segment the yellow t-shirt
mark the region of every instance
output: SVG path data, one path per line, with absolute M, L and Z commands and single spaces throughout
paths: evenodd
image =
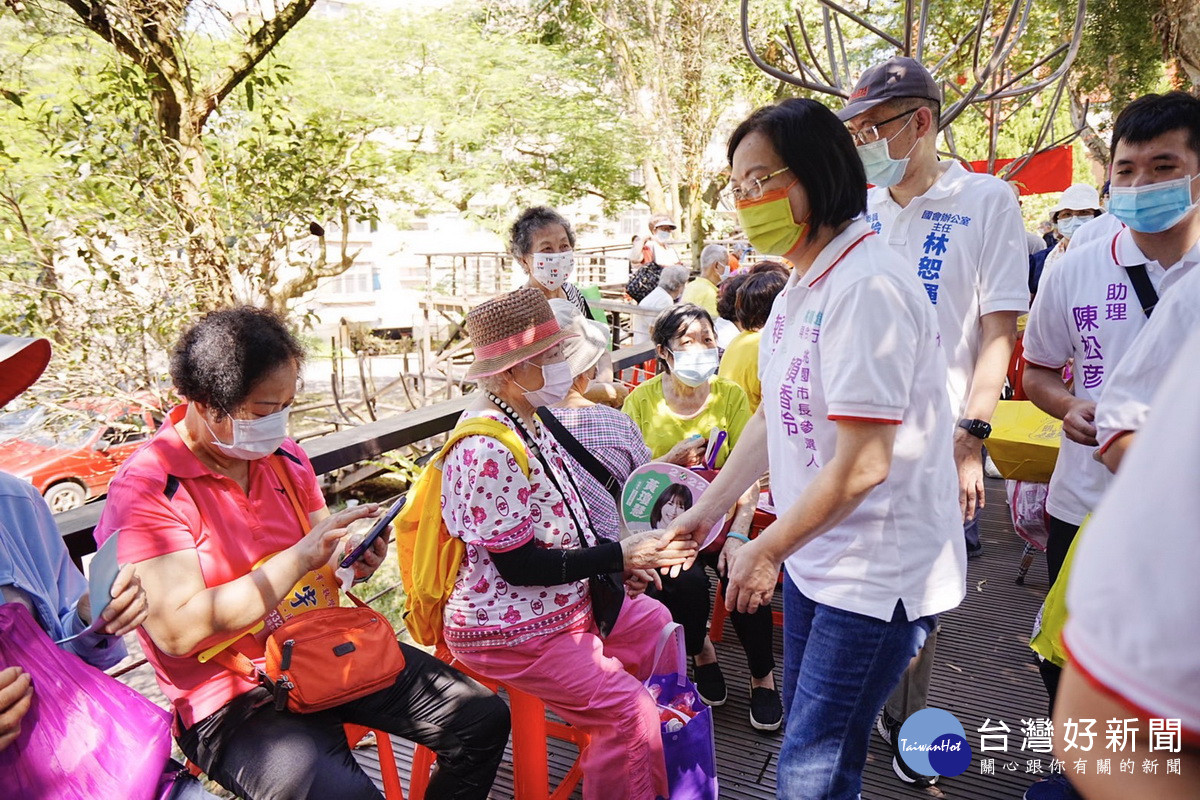
M 715 463 L 718 468 L 723 465 L 750 417 L 750 411 L 744 390 L 730 381 L 715 376 L 710 382 L 710 396 L 699 412 L 691 417 L 683 417 L 674 413 L 666 404 L 662 386 L 663 375 L 658 375 L 637 387 L 626 399 L 623 409 L 638 426 L 653 458 L 660 458 L 679 442 L 696 434 L 707 438 L 714 428 L 726 430 L 727 438 L 719 452 Z
M 758 374 L 758 361 L 761 330 L 756 331 L 742 331 L 732 341 L 722 357 L 717 376 L 734 382 L 745 391 L 751 415 L 756 411 L 761 401 L 761 385 Z
M 713 317 L 717 317 L 717 308 L 718 290 L 717 286 L 707 279 L 700 277 L 689 282 L 685 288 L 681 298 L 682 302 L 693 303 L 705 309 Z

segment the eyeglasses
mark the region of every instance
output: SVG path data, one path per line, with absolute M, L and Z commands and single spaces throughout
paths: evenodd
M 753 201 L 761 198 L 763 194 L 763 184 L 791 169 L 786 166 L 760 178 L 752 179 L 749 188 L 744 189 L 740 187 L 734 186 L 729 189 L 729 194 L 735 202 L 740 201 Z
M 887 119 L 866 127 L 861 128 L 855 132 L 850 133 L 855 142 L 860 145 L 869 144 L 879 140 L 881 136 L 878 129 L 889 123 L 900 119 L 908 115 L 915 113 L 918 109 L 910 109 Z

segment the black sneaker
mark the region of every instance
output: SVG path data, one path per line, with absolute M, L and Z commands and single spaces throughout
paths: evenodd
M 695 683 L 700 698 L 706 705 L 714 707 L 723 705 L 727 698 L 727 686 L 719 662 L 703 665 L 696 665 L 694 669 Z
M 780 728 L 783 716 L 783 710 L 781 696 L 779 690 L 760 687 L 756 688 L 752 687 L 750 697 L 750 720 L 752 727 L 760 731 L 775 731 Z
M 880 714 L 876 721 L 875 727 L 877 732 L 884 741 L 893 746 L 902 723 L 894 718 L 884 708 Z
M 974 548 L 967 548 L 967 556 L 968 560 L 973 560 L 981 557 L 984 553 L 984 548 L 982 544 Z
M 939 781 L 939 776 L 925 776 L 910 769 L 898 756 L 893 756 L 892 763 L 893 771 L 901 781 L 909 785 L 922 788 L 935 785 Z

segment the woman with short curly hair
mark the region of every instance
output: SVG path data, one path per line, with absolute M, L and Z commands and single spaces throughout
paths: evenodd
M 245 307 L 210 312 L 182 335 L 171 356 L 171 375 L 184 403 L 172 410 L 159 432 L 123 464 L 113 482 L 95 535 L 100 543 L 119 529 L 119 560 L 136 566 L 150 608 L 138 638 L 174 711 L 178 742 L 184 754 L 221 785 L 245 798 L 379 798 L 378 790 L 352 757 L 342 725 L 348 722 L 374 727 L 428 746 L 439 755 L 427 796 L 481 800 L 487 796 L 509 733 L 508 709 L 495 695 L 425 652 L 401 644 L 405 666 L 392 686 L 317 713 L 301 714 L 276 708 L 270 691 L 211 660 L 201 662 L 196 654 L 230 640 L 261 668 L 267 631 L 249 633 L 295 597 L 311 577 L 341 557 L 348 523 L 378 511 L 372 504 L 330 514 L 305 451 L 286 435 L 289 410 L 295 397 L 304 351 L 279 317 L 265 310 Z M 354 567 L 356 579 L 371 575 L 387 552 L 382 538 Z

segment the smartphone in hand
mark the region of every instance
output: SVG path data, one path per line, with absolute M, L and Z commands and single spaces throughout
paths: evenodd
M 340 564 L 340 568 L 348 568 L 362 557 L 371 547 L 376 539 L 386 531 L 391 523 L 403 508 L 406 500 L 406 493 L 401 495 L 385 513 L 377 519 L 367 534 L 357 546 L 343 558 Z

